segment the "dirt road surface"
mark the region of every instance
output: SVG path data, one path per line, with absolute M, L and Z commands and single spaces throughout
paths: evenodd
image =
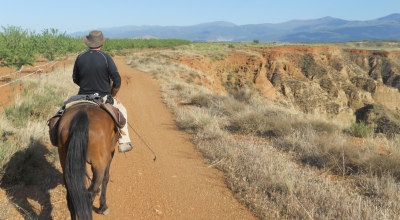
M 171 111 L 163 103 L 159 86 L 149 73 L 144 73 L 129 67 L 123 63 L 123 58 L 116 57 L 115 60 L 123 81 L 118 97 L 128 110 L 128 122 L 135 129 L 136 133 L 130 129 L 130 136 L 135 146 L 133 150 L 125 154 L 116 152 L 110 171 L 111 176 L 107 196 L 110 213 L 107 217 L 94 213 L 94 219 L 254 219 L 253 215 L 242 205 L 235 200 L 231 191 L 226 187 L 223 174 L 214 168 L 210 168 L 203 163 L 203 158 L 190 141 L 190 136 L 176 128 Z M 153 155 L 137 134 L 146 142 L 157 155 L 157 160 L 153 162 Z M 96 200 L 95 206 L 99 205 Z

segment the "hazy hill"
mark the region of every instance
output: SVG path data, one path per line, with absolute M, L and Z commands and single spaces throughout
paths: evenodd
M 272 24 L 270 23 L 259 24 L 237 25 L 229 22 L 219 21 L 189 26 L 128 26 L 108 28 L 99 28 L 108 38 L 137 38 L 143 36 L 150 36 L 156 38 L 175 38 L 186 39 L 194 41 L 252 41 L 256 39 L 262 42 L 338 42 L 349 41 L 372 40 L 400 40 L 400 14 L 396 13 L 378 19 L 363 21 L 351 21 L 330 17 L 325 17 L 317 19 L 305 20 L 293 20 L 281 23 Z M 82 36 L 87 34 L 89 30 L 71 33 L 70 36 Z

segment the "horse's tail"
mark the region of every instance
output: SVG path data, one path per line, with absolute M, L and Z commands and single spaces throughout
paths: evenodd
M 65 172 L 64 173 L 67 191 L 67 200 L 69 196 L 71 205 L 70 209 L 71 213 L 76 215 L 80 220 L 92 219 L 92 208 L 91 199 L 87 190 L 86 185 L 87 172 L 86 171 L 86 161 L 88 141 L 89 125 L 89 121 L 87 113 L 84 111 L 79 111 L 72 119 L 70 123 L 69 135 L 70 139 L 69 141 L 66 159 Z

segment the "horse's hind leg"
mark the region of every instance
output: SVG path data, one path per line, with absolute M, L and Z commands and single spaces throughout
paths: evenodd
M 92 205 L 97 193 L 99 193 L 101 183 L 104 177 L 104 169 L 98 169 L 93 166 L 91 167 L 93 175 L 91 184 L 88 189 L 88 190 L 91 200 Z
M 106 166 L 105 174 L 103 179 L 101 192 L 100 199 L 100 206 L 99 208 L 101 214 L 102 212 L 105 216 L 106 215 L 109 213 L 108 207 L 106 203 L 106 195 L 107 187 L 109 180 L 109 172 L 112 159 L 114 155 L 114 152 L 112 152 L 111 155 L 111 159 L 107 167 Z

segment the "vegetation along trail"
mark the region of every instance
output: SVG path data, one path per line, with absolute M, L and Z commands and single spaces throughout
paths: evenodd
M 94 219 L 254 219 L 251 213 L 234 199 L 232 193 L 225 185 L 223 174 L 219 171 L 204 164 L 201 154 L 195 150 L 194 146 L 190 141 L 190 136 L 177 128 L 174 122 L 172 114 L 163 103 L 159 86 L 149 73 L 144 73 L 131 68 L 123 63 L 123 58 L 114 58 L 123 79 L 123 84 L 118 96 L 127 108 L 129 123 L 140 136 L 130 129 L 130 135 L 135 146 L 133 150 L 125 155 L 117 152 L 111 165 L 109 189 L 107 195 L 110 214 L 106 216 L 94 214 Z M 154 163 L 152 154 L 140 137 L 147 143 L 158 157 Z

